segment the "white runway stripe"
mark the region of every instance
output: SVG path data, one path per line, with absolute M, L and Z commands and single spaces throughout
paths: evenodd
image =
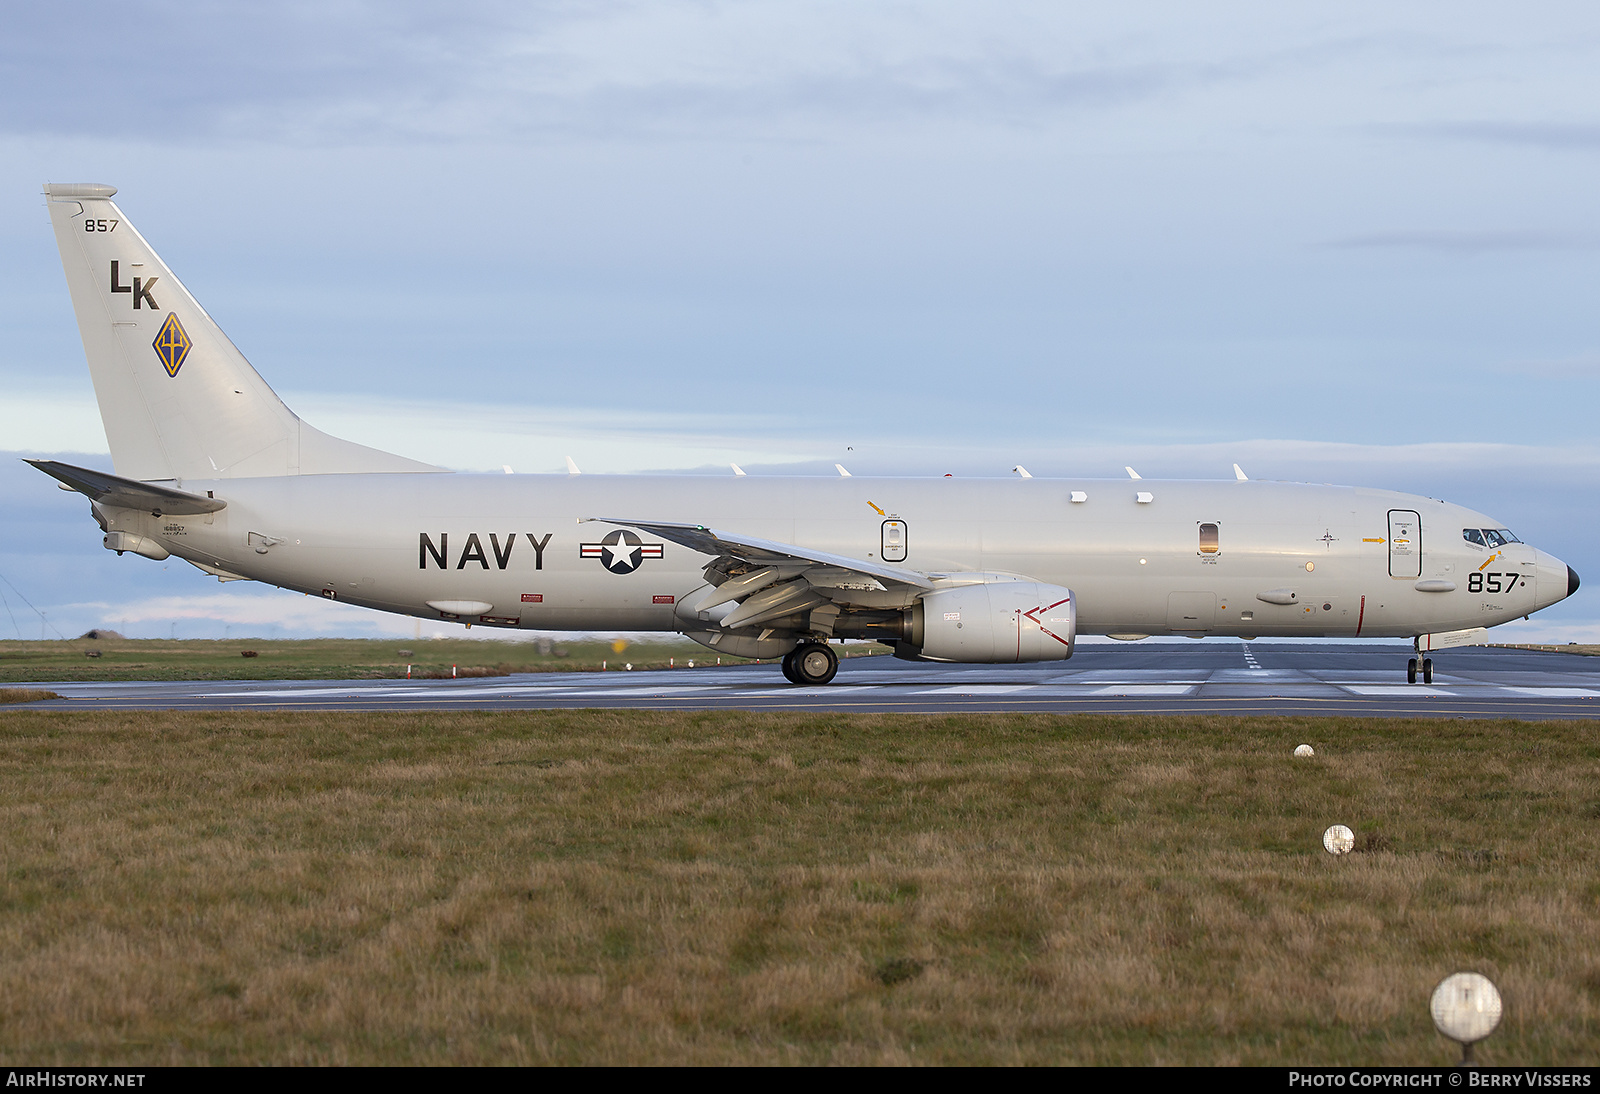
M 1435 688 L 1424 685 L 1402 685 L 1384 686 L 1346 686 L 1345 690 L 1357 695 L 1370 696 L 1397 697 L 1405 696 L 1414 697 L 1422 696 L 1457 697 L 1458 693 Z
M 1542 698 L 1593 698 L 1600 697 L 1600 691 L 1570 687 L 1531 687 L 1503 686 L 1500 690 L 1526 696 Z
M 730 690 L 722 693 L 731 698 L 741 698 L 800 696 L 829 696 L 883 690 L 881 685 L 868 685 L 840 686 L 824 685 L 807 687 L 793 686 L 783 688 L 748 691 L 744 690 Z
M 582 687 L 566 689 L 571 696 L 613 696 L 656 697 L 692 693 L 728 690 L 714 685 L 698 686 L 654 686 L 646 684 L 635 687 L 592 690 Z

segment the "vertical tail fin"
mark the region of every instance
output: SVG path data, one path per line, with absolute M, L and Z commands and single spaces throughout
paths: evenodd
M 306 474 L 440 470 L 434 467 L 329 436 L 304 423 L 286 407 L 111 200 L 116 188 L 100 184 L 46 184 L 44 189 L 112 457 L 119 476 L 138 480 L 205 479 Z

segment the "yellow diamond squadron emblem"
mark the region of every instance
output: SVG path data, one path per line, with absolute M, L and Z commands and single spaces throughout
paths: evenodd
M 175 377 L 182 365 L 192 345 L 191 341 L 174 313 L 170 313 L 152 344 L 170 376 Z

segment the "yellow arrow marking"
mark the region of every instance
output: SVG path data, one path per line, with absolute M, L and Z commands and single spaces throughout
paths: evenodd
M 866 502 L 878 515 L 885 516 L 886 514 L 885 510 L 881 509 L 869 500 Z
M 1364 538 L 1362 542 L 1371 543 L 1383 543 L 1387 541 L 1381 537 L 1375 538 Z
M 1490 555 L 1486 560 L 1478 569 L 1480 573 L 1490 564 L 1494 562 L 1501 555 L 1498 553 Z

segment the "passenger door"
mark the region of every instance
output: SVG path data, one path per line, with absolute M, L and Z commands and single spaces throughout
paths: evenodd
M 1419 514 L 1415 511 L 1391 510 L 1388 515 L 1389 523 L 1389 571 L 1392 577 L 1403 578 L 1419 578 L 1422 572 L 1422 537 Z

